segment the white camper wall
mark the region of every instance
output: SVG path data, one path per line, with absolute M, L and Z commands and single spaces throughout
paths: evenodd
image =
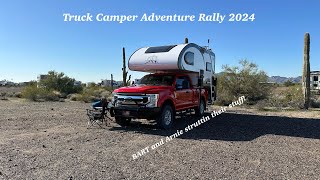
M 190 47 L 186 49 L 180 57 L 181 58 L 179 62 L 182 67 L 182 70 L 185 70 L 195 72 L 200 72 L 201 69 L 204 69 L 205 65 L 204 58 L 201 52 L 196 48 L 194 47 Z M 192 65 L 187 64 L 185 60 L 184 59 L 186 53 L 187 53 L 190 52 L 194 53 L 194 64 Z
M 203 54 L 204 58 L 204 64 L 205 62 L 204 69 L 204 86 L 210 86 L 212 78 L 212 73 L 213 75 L 212 69 L 211 71 L 212 63 L 213 63 L 209 54 L 207 53 L 205 53 Z M 210 71 L 208 71 L 206 63 L 208 63 L 206 62 L 211 63 Z
M 130 70 L 137 71 L 152 72 L 169 70 L 173 71 L 175 70 L 179 70 L 178 63 L 178 58 L 181 51 L 186 45 L 187 44 L 182 44 L 184 45 L 178 45 L 170 50 L 169 52 L 153 53 L 145 53 L 146 51 L 149 47 L 142 48 L 136 51 L 129 59 L 128 66 Z

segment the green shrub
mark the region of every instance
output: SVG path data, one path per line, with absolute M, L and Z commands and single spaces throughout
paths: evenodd
M 223 65 L 223 73 L 218 77 L 217 92 L 217 99 L 216 104 L 221 105 L 227 105 L 241 96 L 245 96 L 247 100 L 247 104 L 254 104 L 260 100 L 266 99 L 270 92 L 270 85 L 267 84 L 268 78 L 265 72 L 258 69 L 257 65 L 246 60 L 240 60 L 239 62 L 240 66 L 235 66 L 231 67 L 227 65 Z
M 284 82 L 284 86 L 289 87 L 290 86 L 294 86 L 296 84 L 294 83 L 290 80 L 286 80 L 288 81 Z
M 31 86 L 26 86 L 23 90 L 21 94 L 23 98 L 25 98 L 34 101 L 59 101 L 59 93 L 58 93 L 54 91 L 50 91 L 46 89 L 37 87 L 36 85 L 29 85 Z
M 46 78 L 41 80 L 39 83 L 39 86 L 44 88 L 49 91 L 58 91 L 58 92 L 66 94 L 75 93 L 81 92 L 82 88 L 82 86 L 74 86 L 75 79 L 69 78 L 69 77 L 64 75 L 64 73 L 58 73 L 54 71 L 49 71 Z
M 41 92 L 42 90 L 36 87 L 38 86 L 35 85 L 28 85 L 30 86 L 26 86 L 22 91 L 22 97 L 33 101 L 36 101 L 38 96 L 40 96 L 38 95 L 43 93 Z

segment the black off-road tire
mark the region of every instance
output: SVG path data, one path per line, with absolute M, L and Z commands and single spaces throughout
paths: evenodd
M 131 120 L 131 118 L 117 116 L 115 118 L 116 123 L 120 125 L 121 126 L 126 126 L 130 124 Z
M 157 120 L 157 124 L 160 128 L 164 129 L 168 129 L 172 128 L 174 120 L 175 120 L 175 116 L 173 108 L 168 104 L 164 105 L 161 111 L 160 116 L 155 120 Z
M 201 98 L 200 105 L 200 106 L 194 109 L 195 111 L 195 115 L 198 116 L 202 116 L 203 115 L 206 108 L 206 105 L 204 100 L 202 99 Z

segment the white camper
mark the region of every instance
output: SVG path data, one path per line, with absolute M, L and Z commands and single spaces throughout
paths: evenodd
M 188 73 L 191 78 L 193 86 L 198 86 L 198 80 L 201 74 L 203 74 L 203 86 L 209 89 L 210 92 L 214 92 L 213 89 L 215 85 L 213 81 L 214 81 L 215 68 L 215 55 L 212 50 L 207 47 L 202 47 L 197 45 L 193 43 L 187 43 L 185 44 L 171 45 L 165 46 L 147 47 L 141 48 L 134 52 L 129 59 L 128 66 L 130 70 L 134 71 L 138 71 L 154 73 L 169 72 L 181 72 Z M 212 97 L 215 95 L 211 95 L 211 99 Z
M 311 90 L 316 91 L 320 91 L 320 71 L 311 71 L 310 74 L 310 80 Z

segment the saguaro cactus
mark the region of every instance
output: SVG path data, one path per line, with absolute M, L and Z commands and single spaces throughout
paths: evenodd
M 123 69 L 122 67 L 123 75 L 123 86 L 127 86 L 127 76 L 128 72 L 126 70 L 126 60 L 125 53 L 125 49 L 123 46 Z
M 113 91 L 113 74 L 111 74 L 111 88 Z
M 310 37 L 309 33 L 305 33 L 304 40 L 304 58 L 303 67 L 302 82 L 302 86 L 304 98 L 304 109 L 308 109 L 310 104 L 310 54 Z

